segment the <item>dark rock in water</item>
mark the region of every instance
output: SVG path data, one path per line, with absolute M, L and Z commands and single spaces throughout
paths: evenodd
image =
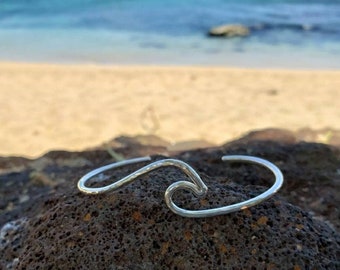
M 312 32 L 319 31 L 325 31 L 316 25 L 302 24 L 296 23 L 271 23 L 273 24 L 265 23 L 258 23 L 260 24 L 256 24 L 249 27 L 250 31 L 271 31 L 271 30 L 275 31 L 288 30 L 300 32 L 307 32 L 314 31 Z
M 173 156 L 191 164 L 199 173 L 209 188 L 208 195 L 202 199 L 195 198 L 192 194 L 183 192 L 174 196 L 176 204 L 189 209 L 214 207 L 238 202 L 257 195 L 265 190 L 273 180 L 271 174 L 263 168 L 246 164 L 223 163 L 219 158 L 226 154 L 249 154 L 265 158 L 275 163 L 282 169 L 286 182 L 278 194 L 263 203 L 243 211 L 217 217 L 198 219 L 184 218 L 173 213 L 168 209 L 163 199 L 165 190 L 171 183 L 185 177 L 179 170 L 169 167 L 160 169 L 142 177 L 137 181 L 115 192 L 97 196 L 91 196 L 80 193 L 76 187 L 77 179 L 94 168 L 112 162 L 112 158 L 107 151 L 97 150 L 76 153 L 52 152 L 44 156 L 42 161 L 20 160 L 21 171 L 9 172 L 10 160 L 0 161 L 0 170 L 5 163 L 7 169 L 0 177 L 0 196 L 4 199 L 0 206 L 0 268 L 15 269 L 234 269 L 314 269 L 339 269 L 339 206 L 340 152 L 338 148 L 322 144 L 298 142 L 292 139 L 293 133 L 274 129 L 255 133 L 243 139 L 219 147 L 183 152 Z M 140 145 L 133 141 L 133 148 L 126 139 L 125 145 L 113 150 L 127 157 L 154 152 L 156 148 Z M 105 180 L 109 182 L 121 178 L 140 166 L 132 165 L 108 172 L 112 179 Z M 37 171 L 50 179 L 38 183 L 30 178 L 32 171 Z M 26 194 L 30 200 L 19 199 Z M 154 155 L 153 160 L 164 158 Z
M 227 24 L 225 25 L 217 26 L 210 29 L 209 34 L 209 36 L 216 37 L 224 37 L 228 38 L 237 37 L 244 37 L 249 35 L 250 33 L 250 29 L 246 26 L 238 24 Z

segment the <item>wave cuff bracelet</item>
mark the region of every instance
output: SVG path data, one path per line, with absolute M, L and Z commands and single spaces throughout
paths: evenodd
M 137 178 L 161 167 L 173 166 L 178 168 L 186 174 L 192 182 L 188 181 L 178 181 L 170 185 L 166 190 L 164 195 L 167 206 L 175 213 L 185 217 L 198 218 L 215 216 L 229 213 L 245 209 L 260 203 L 274 195 L 281 187 L 283 183 L 283 176 L 279 168 L 275 165 L 267 160 L 252 156 L 236 155 L 229 155 L 221 157 L 223 161 L 239 161 L 261 165 L 270 170 L 275 175 L 275 182 L 270 188 L 261 194 L 255 197 L 245 201 L 226 206 L 211 209 L 197 210 L 189 210 L 178 207 L 173 201 L 172 197 L 176 190 L 187 190 L 191 191 L 197 196 L 202 196 L 206 194 L 208 190 L 208 188 L 194 169 L 185 162 L 175 159 L 166 159 L 153 162 L 143 167 L 115 182 L 106 186 L 93 188 L 85 186 L 86 182 L 95 176 L 109 170 L 123 166 L 140 162 L 151 161 L 151 157 L 143 157 L 126 160 L 110 164 L 96 169 L 83 176 L 78 182 L 78 189 L 87 194 L 98 194 L 116 190 L 132 182 Z

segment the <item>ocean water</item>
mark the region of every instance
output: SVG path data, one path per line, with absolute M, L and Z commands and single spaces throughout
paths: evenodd
M 340 0 L 311 0 L 307 1 L 289 0 L 126 0 L 0 0 L 0 61 L 20 61 L 70 63 L 131 64 L 190 65 L 213 65 L 250 67 L 317 68 L 340 69 Z M 245 38 L 222 39 L 208 37 L 207 33 L 211 27 L 231 23 L 239 23 L 251 27 L 251 35 Z

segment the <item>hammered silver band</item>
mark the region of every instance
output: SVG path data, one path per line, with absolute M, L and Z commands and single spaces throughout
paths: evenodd
M 106 171 L 131 164 L 142 162 L 151 161 L 150 157 L 135 158 L 114 163 L 98 168 L 84 175 L 78 182 L 78 189 L 87 194 L 98 194 L 116 190 L 130 183 L 139 177 L 161 167 L 166 167 L 171 166 L 179 168 L 184 173 L 188 176 L 191 181 L 178 181 L 170 185 L 166 190 L 164 195 L 167 206 L 175 213 L 184 217 L 199 218 L 215 216 L 229 213 L 245 209 L 260 203 L 274 195 L 281 187 L 283 183 L 283 176 L 279 168 L 275 165 L 267 160 L 252 156 L 236 155 L 229 155 L 221 157 L 223 161 L 244 162 L 258 164 L 270 170 L 275 175 L 275 182 L 270 188 L 261 194 L 255 197 L 245 201 L 226 206 L 211 209 L 195 210 L 189 210 L 178 207 L 173 201 L 172 196 L 178 190 L 185 190 L 192 191 L 196 196 L 200 197 L 206 194 L 208 190 L 208 188 L 197 173 L 191 166 L 184 162 L 176 159 L 166 159 L 153 162 L 141 168 L 119 180 L 109 185 L 102 187 L 86 187 L 85 183 L 95 176 L 100 174 Z

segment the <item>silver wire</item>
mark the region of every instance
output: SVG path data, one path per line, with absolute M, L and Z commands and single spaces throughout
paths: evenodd
M 149 161 L 151 161 L 151 157 L 144 157 L 121 161 L 98 168 L 84 175 L 78 182 L 78 189 L 87 194 L 96 194 L 105 193 L 109 191 L 113 191 L 126 185 L 142 175 L 146 174 L 161 167 L 173 166 L 180 169 L 189 177 L 192 182 L 186 181 L 178 181 L 170 185 L 166 190 L 164 195 L 167 206 L 175 213 L 184 217 L 199 218 L 215 216 L 229 213 L 245 209 L 260 203 L 274 195 L 281 187 L 283 183 L 283 176 L 279 168 L 271 162 L 257 157 L 240 155 L 231 155 L 229 156 L 223 156 L 221 160 L 227 161 L 253 163 L 263 166 L 271 171 L 275 177 L 275 182 L 268 190 L 257 196 L 248 200 L 230 205 L 211 209 L 197 210 L 189 210 L 178 207 L 173 201 L 172 197 L 175 192 L 182 189 L 191 191 L 197 196 L 201 197 L 207 193 L 208 188 L 194 169 L 186 163 L 182 161 L 174 159 L 166 159 L 154 162 L 141 168 L 125 177 L 109 185 L 102 187 L 91 188 L 85 186 L 86 182 L 95 176 L 105 171 L 131 164 Z

